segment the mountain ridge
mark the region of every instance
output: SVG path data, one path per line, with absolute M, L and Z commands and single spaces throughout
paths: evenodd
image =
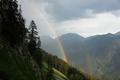
M 93 74 L 99 74 L 97 75 L 102 76 L 103 74 L 107 76 L 109 75 L 109 77 L 111 73 L 108 74 L 108 71 L 111 70 L 108 66 L 108 65 L 112 65 L 110 66 L 115 69 L 115 68 L 117 65 L 116 66 L 111 64 L 111 61 L 115 62 L 114 63 L 116 62 L 120 59 L 116 59 L 116 61 L 115 61 L 114 57 L 116 56 L 114 55 L 120 56 L 118 51 L 116 50 L 120 48 L 119 46 L 120 40 L 120 36 L 115 34 L 108 33 L 108 34 L 92 36 L 93 37 L 84 38 L 84 40 L 82 41 L 78 39 L 81 39 L 81 37 L 79 38 L 75 38 L 68 34 L 64 35 L 61 38 L 61 35 L 58 39 L 61 41 L 61 45 L 62 44 L 66 54 L 68 57 L 68 59 L 69 63 L 74 64 L 76 68 L 76 64 L 78 68 L 80 66 L 86 71 L 87 69 L 87 71 L 91 70 L 89 68 L 89 64 L 87 65 L 85 64 L 89 62 L 87 61 L 91 61 L 90 62 L 93 67 L 94 68 L 91 68 Z M 116 73 L 112 74 L 114 77 L 118 78 L 117 75 L 114 74 Z M 104 74 L 98 73 L 99 71 L 98 70 Z M 115 72 L 119 72 L 118 69 L 117 71 L 113 71 Z M 80 36 L 75 34 L 73 35 L 76 35 L 78 37 Z M 88 60 L 87 60 L 89 56 L 90 60 Z M 107 77 L 106 77 L 106 79 L 111 79 Z M 98 65 L 99 67 L 101 69 L 98 69 Z M 107 70 L 103 70 L 106 68 L 107 68 Z M 104 66 L 104 68 L 101 67 Z M 107 61 L 106 59 L 107 57 Z M 119 63 L 118 65 L 120 65 Z

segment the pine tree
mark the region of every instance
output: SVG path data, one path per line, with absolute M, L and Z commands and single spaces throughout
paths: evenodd
M 33 20 L 31 21 L 28 31 L 29 29 L 29 36 L 30 40 L 36 41 L 38 37 L 37 38 L 38 32 L 37 31 L 37 27 L 34 21 Z
M 32 20 L 30 24 L 30 26 L 28 30 L 29 32 L 29 43 L 28 48 L 29 46 L 29 50 L 31 53 L 35 53 L 33 52 L 37 49 L 35 48 L 39 48 L 41 44 L 40 38 L 38 36 L 37 27 L 34 21 Z

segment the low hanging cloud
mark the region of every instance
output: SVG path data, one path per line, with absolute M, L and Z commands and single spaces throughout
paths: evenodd
M 120 15 L 115 15 L 114 13 L 118 14 L 119 11 L 115 11 L 117 12 L 107 12 L 95 14 L 93 13 L 90 18 L 84 18 L 76 19 L 65 21 L 61 23 L 60 24 L 58 29 L 57 29 L 59 33 L 60 34 L 64 33 L 62 32 L 68 33 L 70 32 L 77 33 L 85 37 L 92 36 L 98 34 L 114 33 L 118 32 L 119 30 L 120 32 Z

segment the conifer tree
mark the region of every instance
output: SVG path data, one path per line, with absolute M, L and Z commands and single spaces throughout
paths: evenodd
M 41 43 L 40 38 L 38 36 L 37 27 L 34 21 L 32 20 L 30 24 L 30 26 L 28 30 L 29 32 L 29 43 L 28 48 L 29 46 L 29 51 L 32 53 L 34 53 L 35 49 L 40 47 Z
M 36 41 L 38 37 L 37 38 L 38 32 L 37 31 L 37 27 L 34 21 L 33 20 L 31 21 L 28 31 L 29 29 L 29 36 L 30 40 L 32 40 Z

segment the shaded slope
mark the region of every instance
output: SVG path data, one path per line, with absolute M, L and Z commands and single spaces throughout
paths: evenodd
M 24 51 L 24 53 L 18 52 L 17 50 L 10 47 L 4 43 L 2 42 L 0 42 L 0 72 L 2 72 L 7 75 L 5 77 L 9 79 L 7 80 L 39 80 L 36 75 L 37 74 L 38 74 L 33 67 L 32 61 L 33 63 L 32 59 L 27 51 Z M 21 55 L 25 54 L 24 55 L 24 56 Z

